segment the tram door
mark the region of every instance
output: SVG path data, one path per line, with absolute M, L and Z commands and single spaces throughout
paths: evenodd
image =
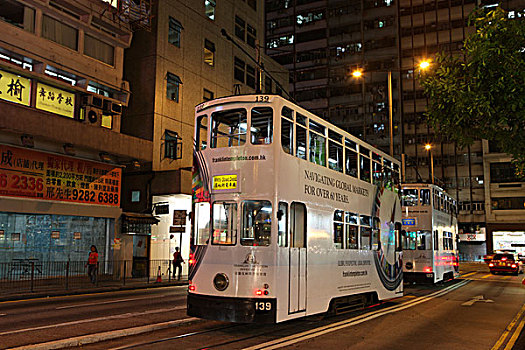
M 306 206 L 302 203 L 293 202 L 290 207 L 290 235 L 289 268 L 289 313 L 301 312 L 306 310 L 306 299 L 307 295 L 306 284 L 306 270 L 307 266 L 306 243 Z

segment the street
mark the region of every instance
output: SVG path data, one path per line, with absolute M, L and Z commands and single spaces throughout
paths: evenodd
M 319 316 L 273 325 L 233 324 L 195 319 L 185 315 L 186 286 L 170 287 L 6 302 L 0 304 L 0 348 L 25 348 L 30 349 L 68 348 L 80 345 L 85 349 L 200 349 L 204 348 L 231 349 L 321 348 L 334 347 L 346 349 L 414 349 L 444 347 L 468 349 L 513 349 L 521 348 L 519 334 L 524 325 L 525 289 L 521 284 L 522 276 L 490 275 L 484 263 L 464 266 L 463 277 L 455 281 L 435 286 L 405 285 L 405 296 L 359 312 L 327 317 Z

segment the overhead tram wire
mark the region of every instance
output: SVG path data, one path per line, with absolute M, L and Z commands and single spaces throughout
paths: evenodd
M 241 46 L 230 36 L 224 28 L 222 28 L 221 33 L 225 38 L 231 42 L 238 48 L 257 65 L 257 67 L 269 77 L 287 96 L 289 100 L 296 104 L 298 104 L 297 103 L 287 91 L 283 87 L 270 73 L 270 72 L 265 69 L 263 63 L 260 63 L 254 58 Z M 257 85 L 256 93 L 261 93 L 259 85 Z

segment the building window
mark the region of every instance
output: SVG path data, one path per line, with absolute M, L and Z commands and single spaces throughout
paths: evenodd
M 0 20 L 4 21 L 11 24 L 26 30 L 30 32 L 34 32 L 34 25 L 35 11 L 29 7 L 25 7 L 24 5 L 13 0 L 0 0 Z
M 246 65 L 244 61 L 236 57 L 234 57 L 234 78 L 239 81 L 243 83 L 245 82 L 245 67 Z
M 235 16 L 235 35 L 244 42 L 245 40 L 245 29 L 246 23 L 244 20 L 237 16 Z
M 181 31 L 183 28 L 180 22 L 175 19 L 171 17 L 169 17 L 169 27 L 168 42 L 171 44 L 175 45 L 176 47 L 180 47 L 181 41 Z
M 215 20 L 215 13 L 216 1 L 214 0 L 206 0 L 204 1 L 205 11 L 205 15 L 211 20 Z
M 78 33 L 77 29 L 62 23 L 54 18 L 44 15 L 42 19 L 42 36 L 47 39 L 74 50 L 78 50 Z
M 175 160 L 182 158 L 182 141 L 178 133 L 169 130 L 165 130 L 163 139 L 164 141 L 164 158 Z
M 215 47 L 214 43 L 206 39 L 205 38 L 204 47 L 204 62 L 210 66 L 214 66 L 214 61 Z
M 491 183 L 503 183 L 516 182 L 520 182 L 520 180 L 516 174 L 516 167 L 510 162 L 501 162 L 499 163 L 490 163 L 490 169 Z
M 255 88 L 256 83 L 255 74 L 255 69 L 253 66 L 247 65 L 246 66 L 246 85 L 247 85 L 252 88 Z
M 168 72 L 167 75 L 167 98 L 176 102 L 179 102 L 179 85 L 183 83 L 182 82 L 178 76 L 174 74 Z
M 257 1 L 255 0 L 248 0 L 246 1 L 249 6 L 254 10 L 256 11 L 257 9 Z
M 520 210 L 518 209 L 524 210 L 525 208 L 525 197 L 507 197 L 503 198 L 493 198 L 491 199 L 492 203 L 492 210 Z
M 101 118 L 101 126 L 105 128 L 112 129 L 112 115 L 109 115 L 103 114 Z
M 268 76 L 265 76 L 265 93 L 270 94 L 272 93 L 273 87 L 273 83 L 272 79 Z
M 114 47 L 96 38 L 86 34 L 84 38 L 84 54 L 88 56 L 98 60 L 112 66 L 114 65 Z
M 203 101 L 208 101 L 214 99 L 214 94 L 213 92 L 206 89 L 204 89 L 203 92 Z
M 140 202 L 140 190 L 134 190 L 136 191 L 131 191 L 131 202 Z
M 246 29 L 247 27 L 246 33 L 247 31 L 246 43 L 250 46 L 254 48 L 256 47 L 256 29 L 250 25 L 248 23 Z

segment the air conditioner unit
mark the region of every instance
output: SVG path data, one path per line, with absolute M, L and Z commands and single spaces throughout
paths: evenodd
M 87 106 L 83 108 L 84 114 L 83 123 L 88 124 L 95 126 L 99 126 L 101 125 L 102 117 L 102 110 L 91 106 Z
M 122 105 L 117 103 L 115 103 L 109 100 L 104 100 L 103 104 L 103 108 L 104 112 L 112 114 L 121 114 L 122 112 Z
M 86 95 L 82 97 L 82 105 L 85 106 L 92 106 L 98 108 L 102 108 L 103 106 L 103 99 L 99 97 L 92 95 Z

